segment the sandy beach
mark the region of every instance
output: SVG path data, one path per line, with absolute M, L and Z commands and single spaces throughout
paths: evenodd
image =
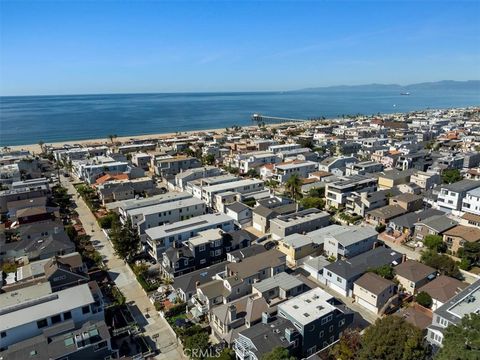
M 207 133 L 213 133 L 219 135 L 226 132 L 225 127 L 220 129 L 215 129 L 195 130 L 173 133 L 169 133 L 149 134 L 117 137 L 113 140 L 117 143 L 127 143 L 133 141 L 161 140 L 170 138 L 192 136 Z M 92 146 L 111 145 L 111 141 L 110 138 L 96 138 L 98 139 L 78 140 L 68 140 L 59 142 L 45 143 L 44 146 L 51 147 L 61 147 L 68 144 L 72 146 L 77 145 L 86 146 L 84 147 Z M 26 150 L 33 154 L 40 153 L 41 149 L 39 144 L 26 144 L 24 145 L 17 145 L 9 146 L 7 147 L 13 151 Z M 281 126 L 297 124 L 299 123 L 282 123 L 280 124 L 271 124 L 267 125 L 267 128 L 273 128 Z M 249 129 L 251 130 L 259 128 L 256 126 L 242 126 L 242 129 Z

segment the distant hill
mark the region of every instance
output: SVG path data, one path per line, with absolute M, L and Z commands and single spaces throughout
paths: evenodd
M 375 84 L 377 83 L 361 85 L 346 85 L 322 87 L 308 88 L 293 91 L 297 92 L 320 92 L 343 91 L 405 91 L 426 90 L 435 90 L 480 91 L 480 80 L 457 81 L 449 80 L 441 80 L 443 81 L 432 82 L 428 82 L 405 85 L 391 84 Z

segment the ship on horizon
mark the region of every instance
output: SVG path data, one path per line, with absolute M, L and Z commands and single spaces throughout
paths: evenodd
M 401 92 L 400 95 L 405 95 L 406 96 L 410 95 L 410 92 Z

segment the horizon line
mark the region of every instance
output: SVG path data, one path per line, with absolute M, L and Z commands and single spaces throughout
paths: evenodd
M 381 83 L 377 82 L 357 84 L 349 84 L 329 85 L 315 86 L 284 90 L 242 90 L 206 91 L 161 91 L 145 92 L 141 91 L 137 92 L 103 92 L 81 93 L 51 94 L 37 94 L 15 95 L 0 95 L 0 98 L 17 97 L 45 97 L 68 96 L 88 96 L 111 95 L 143 95 L 166 94 L 216 94 L 220 93 L 227 94 L 252 93 L 276 93 L 291 92 L 315 89 L 325 89 L 339 87 L 356 87 L 377 85 L 384 86 L 402 86 L 404 87 L 421 84 L 429 84 L 444 82 L 463 82 L 461 83 L 476 81 L 480 81 L 480 79 L 459 80 L 443 79 L 442 80 L 430 81 L 426 81 L 406 84 L 390 83 Z

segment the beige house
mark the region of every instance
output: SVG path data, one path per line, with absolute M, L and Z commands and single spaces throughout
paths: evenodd
M 307 235 L 299 234 L 292 234 L 278 241 L 277 251 L 278 250 L 286 255 L 286 260 L 288 264 L 295 266 L 298 260 L 310 255 L 314 256 L 319 255 L 323 248 L 320 244 L 316 243 L 312 238 Z
M 395 293 L 395 285 L 392 281 L 385 279 L 374 273 L 367 272 L 354 282 L 353 291 L 353 296 L 355 300 L 359 305 L 376 314 L 378 314 L 389 300 Z
M 404 291 L 410 294 L 416 293 L 418 289 L 426 284 L 435 278 L 437 273 L 436 269 L 416 261 L 408 260 L 395 267 L 395 271 L 396 277 Z
M 463 247 L 466 242 L 476 242 L 480 241 L 480 229 L 472 226 L 457 225 L 443 233 L 443 240 L 447 245 L 448 249 L 452 251 L 453 254 L 457 254 L 458 250 Z

